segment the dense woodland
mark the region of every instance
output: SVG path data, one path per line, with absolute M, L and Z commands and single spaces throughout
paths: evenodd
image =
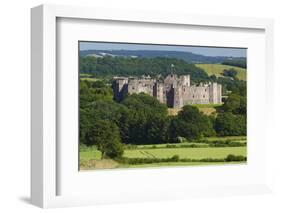
M 232 58 L 225 56 L 209 56 L 197 54 L 191 52 L 181 51 L 174 51 L 168 50 L 170 51 L 154 50 L 127 50 L 123 49 L 117 50 L 100 50 L 94 49 L 96 50 L 84 50 L 80 51 L 79 55 L 83 57 L 87 56 L 92 57 L 92 56 L 99 57 L 104 57 L 105 55 L 117 57 L 128 57 L 149 58 L 154 58 L 158 57 L 173 58 L 181 59 L 189 63 L 202 63 L 206 64 L 221 63 L 225 61 L 230 59 L 233 60 L 239 59 L 240 60 L 245 60 L 245 58 L 243 57 L 230 57 Z
M 98 70 L 95 74 L 96 78 L 109 75 L 148 75 L 155 76 L 159 74 L 165 75 L 168 71 L 167 66 L 168 68 L 172 62 L 175 66 L 178 74 L 190 74 L 192 79 L 211 81 L 217 81 L 223 85 L 225 92 L 229 97 L 224 100 L 224 104 L 216 108 L 217 114 L 208 116 L 199 111 L 198 108 L 190 105 L 184 106 L 177 116 L 169 116 L 166 105 L 162 104 L 155 98 L 145 94 L 136 94 L 128 96 L 120 103 L 113 101 L 112 89 L 108 80 L 90 81 L 80 80 L 80 143 L 89 146 L 96 146 L 102 153 L 103 157 L 117 158 L 123 155 L 123 144 L 150 144 L 173 143 L 181 143 L 180 137 L 191 141 L 195 141 L 210 136 L 229 136 L 246 135 L 246 82 L 235 79 L 235 72 L 231 72 L 231 76 L 217 78 L 214 76 L 209 76 L 202 70 L 181 60 L 166 58 L 145 59 L 117 58 L 107 57 L 103 58 L 85 57 L 80 59 L 81 70 L 85 72 L 92 73 Z
M 223 62 L 222 63 L 222 64 L 227 65 L 235 66 L 243 68 L 247 68 L 247 66 L 246 59 L 244 58 L 239 58 L 241 59 L 236 59 L 226 60 Z
M 188 63 L 184 60 L 173 58 L 164 58 L 159 57 L 155 58 L 140 58 L 118 57 L 112 57 L 106 56 L 108 57 L 95 58 L 97 57 L 80 57 L 80 73 L 89 73 L 98 78 L 104 77 L 119 76 L 134 76 L 149 75 L 152 77 L 159 77 L 160 74 L 163 77 L 167 76 L 170 72 L 170 67 L 173 63 L 177 69 L 174 70 L 174 73 L 179 75 L 190 74 L 193 82 L 201 82 L 208 81 L 209 78 L 206 72 L 202 69 L 197 67 L 193 64 Z

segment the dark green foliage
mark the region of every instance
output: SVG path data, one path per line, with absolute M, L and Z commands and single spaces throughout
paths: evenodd
M 170 142 L 174 142 L 179 143 L 178 137 L 183 137 L 189 139 L 199 139 L 201 135 L 200 132 L 200 131 L 195 124 L 190 123 L 178 118 L 179 117 L 176 117 L 172 119 L 169 127 L 169 134 Z
M 247 68 L 247 65 L 246 58 L 242 58 L 238 59 L 234 59 L 226 60 L 223 62 L 222 63 L 222 64 L 227 65 L 235 66 L 243 68 Z
M 246 101 L 246 97 L 244 96 L 240 96 L 236 94 L 230 94 L 226 100 L 225 100 L 223 105 L 221 106 L 221 110 L 223 110 L 225 112 L 230 112 L 234 114 L 239 114 L 246 115 L 246 107 L 247 109 Z
M 107 120 L 95 120 L 92 125 L 88 132 L 86 134 L 86 145 L 91 146 L 95 145 L 101 152 L 102 154 L 102 158 L 108 157 L 113 158 L 119 158 L 122 156 L 123 152 L 123 145 L 122 145 L 120 136 L 119 129 L 116 124 Z
M 237 70 L 236 70 L 232 68 L 230 69 L 226 70 L 228 69 L 223 70 L 223 71 L 222 75 L 226 77 L 230 77 L 234 79 L 237 79 L 237 72 L 238 74 Z
M 127 97 L 121 104 L 127 107 L 127 114 L 122 118 L 122 122 L 120 122 L 120 128 L 122 132 L 123 138 L 123 142 L 131 144 L 154 144 L 165 143 L 166 139 L 166 130 L 168 126 L 167 107 L 163 104 L 162 104 L 155 98 L 145 94 L 135 94 Z
M 234 80 L 229 78 L 219 78 L 220 83 L 224 82 L 227 90 L 231 91 L 231 93 L 227 94 L 228 98 L 224 98 L 223 102 L 224 102 L 222 106 L 217 108 L 217 110 L 219 113 L 215 120 L 213 120 L 213 124 L 218 136 L 244 135 L 246 135 L 247 129 L 246 120 L 247 116 L 247 112 L 246 83 L 245 81 Z
M 228 112 L 235 113 L 237 112 L 240 106 L 240 96 L 236 94 L 230 94 L 226 100 L 225 99 L 224 103 L 221 108 L 224 112 Z
M 161 163 L 172 162 L 216 162 L 244 162 L 248 159 L 247 158 L 243 156 L 229 155 L 225 158 L 210 158 L 196 159 L 184 158 L 180 159 L 178 155 L 175 155 L 170 158 L 122 158 L 118 159 L 118 162 L 122 164 L 136 165 L 143 164 Z
M 226 157 L 225 161 L 230 162 L 241 161 L 245 161 L 248 159 L 246 157 L 239 155 L 237 156 L 230 154 Z
M 208 142 L 209 146 L 212 147 L 239 147 L 246 146 L 246 143 L 243 143 L 229 140 L 223 141 L 219 140 L 221 141 L 216 141 Z
M 215 129 L 218 135 L 221 136 L 233 136 L 246 135 L 246 116 L 240 115 L 236 115 L 229 112 L 224 112 L 226 113 L 221 113 L 217 116 L 215 124 Z
M 155 163 L 172 162 L 178 162 L 179 160 L 179 159 L 173 156 L 174 157 L 168 158 L 124 158 L 118 159 L 118 162 L 122 164 L 136 165 L 141 164 L 150 164 Z
M 216 75 L 212 74 L 214 75 L 209 76 L 210 81 L 213 82 L 217 82 L 217 79 Z
M 82 107 L 80 105 L 80 124 L 79 122 L 80 128 L 80 142 L 85 143 L 85 135 L 97 120 L 106 120 L 111 122 L 119 126 L 119 124 L 121 117 L 125 114 L 127 109 L 123 106 L 114 102 L 115 101 L 102 100 L 99 100 L 88 103 L 86 106 Z
M 112 100 L 113 93 L 111 88 L 107 86 L 105 82 L 103 81 L 89 82 L 91 81 L 80 81 L 80 87 L 79 96 L 80 94 L 79 100 L 80 104 L 80 108 L 83 108 L 87 106 L 88 104 L 98 100 L 105 100 L 109 101 Z
M 151 58 L 140 58 L 118 57 L 111 57 L 107 56 L 107 57 L 98 58 L 94 57 L 80 57 L 80 73 L 92 73 L 95 77 L 116 76 L 116 75 L 123 76 L 134 76 L 149 75 L 153 77 L 156 77 L 160 75 L 165 76 L 170 74 L 170 68 L 171 64 L 174 64 L 176 68 L 174 72 L 176 74 L 183 75 L 190 74 L 192 81 L 197 82 L 204 81 L 208 81 L 209 78 L 206 72 L 202 69 L 197 67 L 193 64 L 190 64 L 181 59 L 161 57 Z
M 185 105 L 179 113 L 178 116 L 172 119 L 169 127 L 170 139 L 173 141 L 177 141 L 179 136 L 189 139 L 198 139 L 204 136 L 211 136 L 215 135 L 214 129 L 213 129 L 211 120 L 210 120 L 208 116 L 203 114 L 203 113 L 198 111 L 200 110 L 196 107 L 188 105 Z
M 171 158 L 172 161 L 174 162 L 178 162 L 180 158 L 179 159 L 179 155 L 173 155 Z
M 232 93 L 237 94 L 242 96 L 246 96 L 246 92 L 247 82 L 245 81 L 240 80 L 236 79 L 221 77 L 220 76 L 217 80 L 218 83 L 221 84 L 222 84 L 223 90 L 223 95 L 228 95 L 227 92 L 227 91 L 231 91 Z

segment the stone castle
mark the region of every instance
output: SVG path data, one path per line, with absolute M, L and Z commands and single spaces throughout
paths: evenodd
M 113 85 L 114 98 L 116 101 L 120 101 L 128 94 L 135 94 L 144 93 L 154 97 L 158 99 L 160 103 L 164 103 L 170 108 L 180 108 L 185 105 L 190 104 L 218 104 L 222 103 L 222 89 L 221 85 L 215 82 L 206 84 L 201 83 L 198 85 L 190 85 L 190 75 L 183 75 L 179 76 L 175 74 L 170 74 L 163 80 L 158 80 L 151 78 L 148 76 L 144 76 L 140 78 L 114 77 Z

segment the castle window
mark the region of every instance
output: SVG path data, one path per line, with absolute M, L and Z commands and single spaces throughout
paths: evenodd
M 132 87 L 133 91 L 135 88 L 136 87 Z
M 193 94 L 193 99 L 195 97 Z
M 208 89 L 205 89 L 205 93 L 207 90 Z
M 203 98 L 205 98 L 205 95 L 203 95 Z

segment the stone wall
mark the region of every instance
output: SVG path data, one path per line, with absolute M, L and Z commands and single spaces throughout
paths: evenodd
M 214 83 L 195 85 L 190 85 L 190 76 L 186 75 L 178 76 L 174 74 L 171 74 L 166 77 L 164 81 L 162 82 L 158 80 L 149 78 L 142 78 L 138 79 L 134 78 L 115 78 L 113 83 L 114 97 L 115 100 L 120 101 L 124 98 L 126 94 L 135 94 L 144 93 L 154 97 L 158 99 L 160 103 L 165 103 L 168 107 L 175 108 L 180 108 L 187 104 L 217 104 L 221 103 L 222 89 L 221 84 Z
M 209 95 L 210 91 L 208 86 L 191 86 L 189 87 L 184 87 L 183 92 L 183 99 L 184 105 L 189 104 L 208 104 L 209 102 Z

